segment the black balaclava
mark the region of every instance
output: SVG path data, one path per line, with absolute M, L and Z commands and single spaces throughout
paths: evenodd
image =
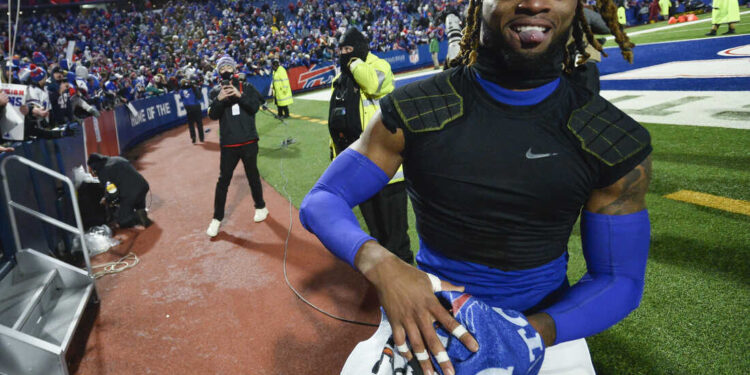
M 339 42 L 339 48 L 346 46 L 350 46 L 355 49 L 350 53 L 344 54 L 340 54 L 339 61 L 342 71 L 349 72 L 348 65 L 351 59 L 355 57 L 365 61 L 369 52 L 369 42 L 361 32 L 355 28 L 352 27 L 347 30 L 341 38 Z
M 562 33 L 557 40 L 553 40 L 546 52 L 532 58 L 525 57 L 503 45 L 492 48 L 480 45 L 476 62 L 472 67 L 477 71 L 482 78 L 496 83 L 506 88 L 513 89 L 532 89 L 551 82 L 560 77 L 563 69 L 564 49 L 569 33 Z

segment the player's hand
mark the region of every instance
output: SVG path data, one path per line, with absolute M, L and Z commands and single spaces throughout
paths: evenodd
M 14 148 L 10 147 L 6 147 L 0 146 L 0 153 L 5 152 L 13 152 L 14 150 Z
M 435 374 L 430 358 L 431 354 L 440 365 L 444 374 L 456 374 L 453 366 L 447 356 L 446 350 L 440 341 L 433 324 L 437 322 L 449 332 L 458 332 L 460 341 L 472 352 L 476 352 L 479 347 L 476 341 L 451 315 L 439 302 L 429 276 L 425 273 L 399 259 L 374 241 L 369 241 L 360 249 L 355 262 L 360 271 L 375 285 L 381 303 L 388 317 L 393 333 L 394 343 L 401 355 L 409 360 L 416 356 L 425 374 Z M 457 287 L 445 281 L 440 281 L 440 289 L 446 291 L 463 291 L 464 287 Z M 407 337 L 410 347 L 407 348 Z

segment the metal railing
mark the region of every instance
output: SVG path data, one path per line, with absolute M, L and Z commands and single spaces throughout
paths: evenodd
M 85 236 L 80 212 L 73 182 L 66 176 L 25 158 L 15 155 L 11 155 L 4 158 L 0 164 L 0 172 L 2 179 L 11 227 L 16 248 L 16 252 L 22 250 L 20 237 L 16 220 L 16 210 L 23 212 L 29 215 L 79 236 L 79 238 L 88 274 L 93 280 L 93 275 L 90 258 L 85 240 Z M 12 160 L 16 161 L 38 171 L 46 174 L 67 184 L 74 213 L 77 227 L 72 226 L 66 223 L 13 201 L 11 195 L 6 170 L 7 164 Z

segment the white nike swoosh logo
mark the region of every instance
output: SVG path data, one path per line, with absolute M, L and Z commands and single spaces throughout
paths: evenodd
M 558 155 L 558 153 L 552 153 L 536 154 L 532 152 L 531 148 L 529 148 L 526 153 L 526 155 L 525 155 L 527 159 L 537 159 L 549 157 Z

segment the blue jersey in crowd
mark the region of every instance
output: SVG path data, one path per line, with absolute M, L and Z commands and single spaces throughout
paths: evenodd
M 191 88 L 187 88 L 185 89 L 181 89 L 180 92 L 180 96 L 185 106 L 193 106 L 200 105 L 200 103 L 193 89 Z

